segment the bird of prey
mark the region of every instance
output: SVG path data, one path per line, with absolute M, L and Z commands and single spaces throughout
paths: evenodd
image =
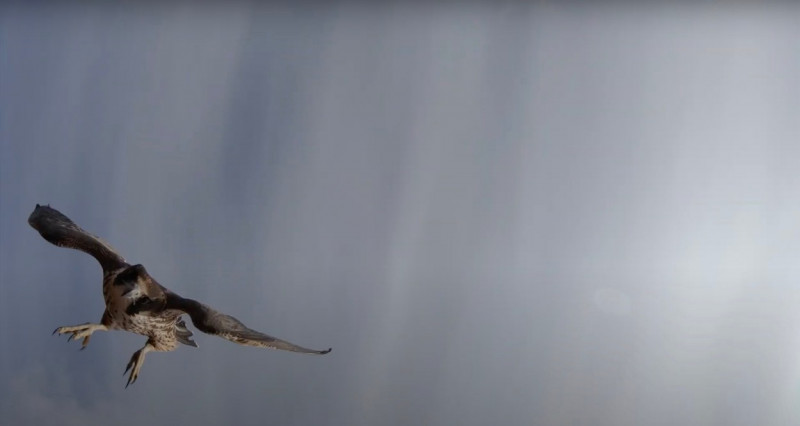
M 123 330 L 149 337 L 146 344 L 133 354 L 125 370 L 126 374 L 130 370 L 126 387 L 137 380 L 146 354 L 152 351 L 171 351 L 177 349 L 178 343 L 197 347 L 181 316 L 187 313 L 196 328 L 205 333 L 219 336 L 239 344 L 311 354 L 326 354 L 332 350 L 312 350 L 270 336 L 249 328 L 235 318 L 217 311 L 206 305 L 194 300 L 182 297 L 159 284 L 140 264 L 130 265 L 107 243 L 81 228 L 59 211 L 47 205 L 37 205 L 27 221 L 45 239 L 56 246 L 73 248 L 88 253 L 98 261 L 103 271 L 103 283 L 102 287 L 106 308 L 99 323 L 88 323 L 57 328 L 53 334 L 70 334 L 69 339 L 83 339 L 81 350 L 88 345 L 91 336 L 95 331 Z

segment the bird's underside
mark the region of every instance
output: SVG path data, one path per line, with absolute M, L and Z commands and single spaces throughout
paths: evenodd
M 270 336 L 249 328 L 235 318 L 194 300 L 182 297 L 162 286 L 150 276 L 142 265 L 130 265 L 110 245 L 79 227 L 67 217 L 55 209 L 37 204 L 28 221 L 45 239 L 55 245 L 80 250 L 93 256 L 100 264 L 103 270 L 103 292 L 106 308 L 100 323 L 91 323 L 57 328 L 54 333 L 69 335 L 69 339 L 82 340 L 82 350 L 88 345 L 91 336 L 95 331 L 123 330 L 149 337 L 145 345 L 133 354 L 125 371 L 130 373 L 126 387 L 137 380 L 146 353 L 153 351 L 170 351 L 176 349 L 179 343 L 197 347 L 181 316 L 185 314 L 189 316 L 194 326 L 202 332 L 218 336 L 239 344 L 312 354 L 327 354 L 331 348 L 324 351 L 309 349 Z

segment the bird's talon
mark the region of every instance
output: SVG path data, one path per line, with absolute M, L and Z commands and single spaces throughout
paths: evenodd
M 134 374 L 135 372 L 136 371 L 131 371 L 131 373 L 126 384 L 125 388 L 134 383 L 135 383 L 138 378 L 138 374 Z M 126 368 L 126 372 L 128 371 Z
M 69 326 L 59 327 L 54 330 L 53 334 L 69 334 L 67 341 L 82 339 L 82 347 L 86 347 L 88 345 L 91 335 L 96 331 L 107 330 L 107 326 L 100 324 L 92 324 L 89 323 L 75 326 Z
M 125 374 L 130 370 L 130 374 L 128 380 L 126 384 L 126 388 L 137 381 L 140 370 L 144 360 L 145 354 L 153 347 L 149 346 L 144 346 L 146 347 L 134 353 L 126 367 Z

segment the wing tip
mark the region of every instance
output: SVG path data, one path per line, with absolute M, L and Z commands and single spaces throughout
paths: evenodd
M 41 233 L 44 226 L 55 220 L 61 220 L 65 219 L 69 222 L 69 219 L 56 209 L 52 208 L 49 204 L 41 205 L 37 203 L 33 212 L 29 215 L 28 220 L 29 225 Z

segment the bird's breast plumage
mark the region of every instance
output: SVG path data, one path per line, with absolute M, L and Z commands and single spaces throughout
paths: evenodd
M 131 314 L 127 312 L 130 306 L 143 295 L 142 290 L 134 284 L 128 285 L 115 284 L 116 277 L 122 270 L 107 275 L 104 280 L 103 291 L 110 328 L 123 330 L 149 337 L 155 346 L 155 350 L 164 351 L 170 351 L 176 349 L 178 345 L 176 334 L 176 324 L 181 312 L 173 310 L 147 311 Z

